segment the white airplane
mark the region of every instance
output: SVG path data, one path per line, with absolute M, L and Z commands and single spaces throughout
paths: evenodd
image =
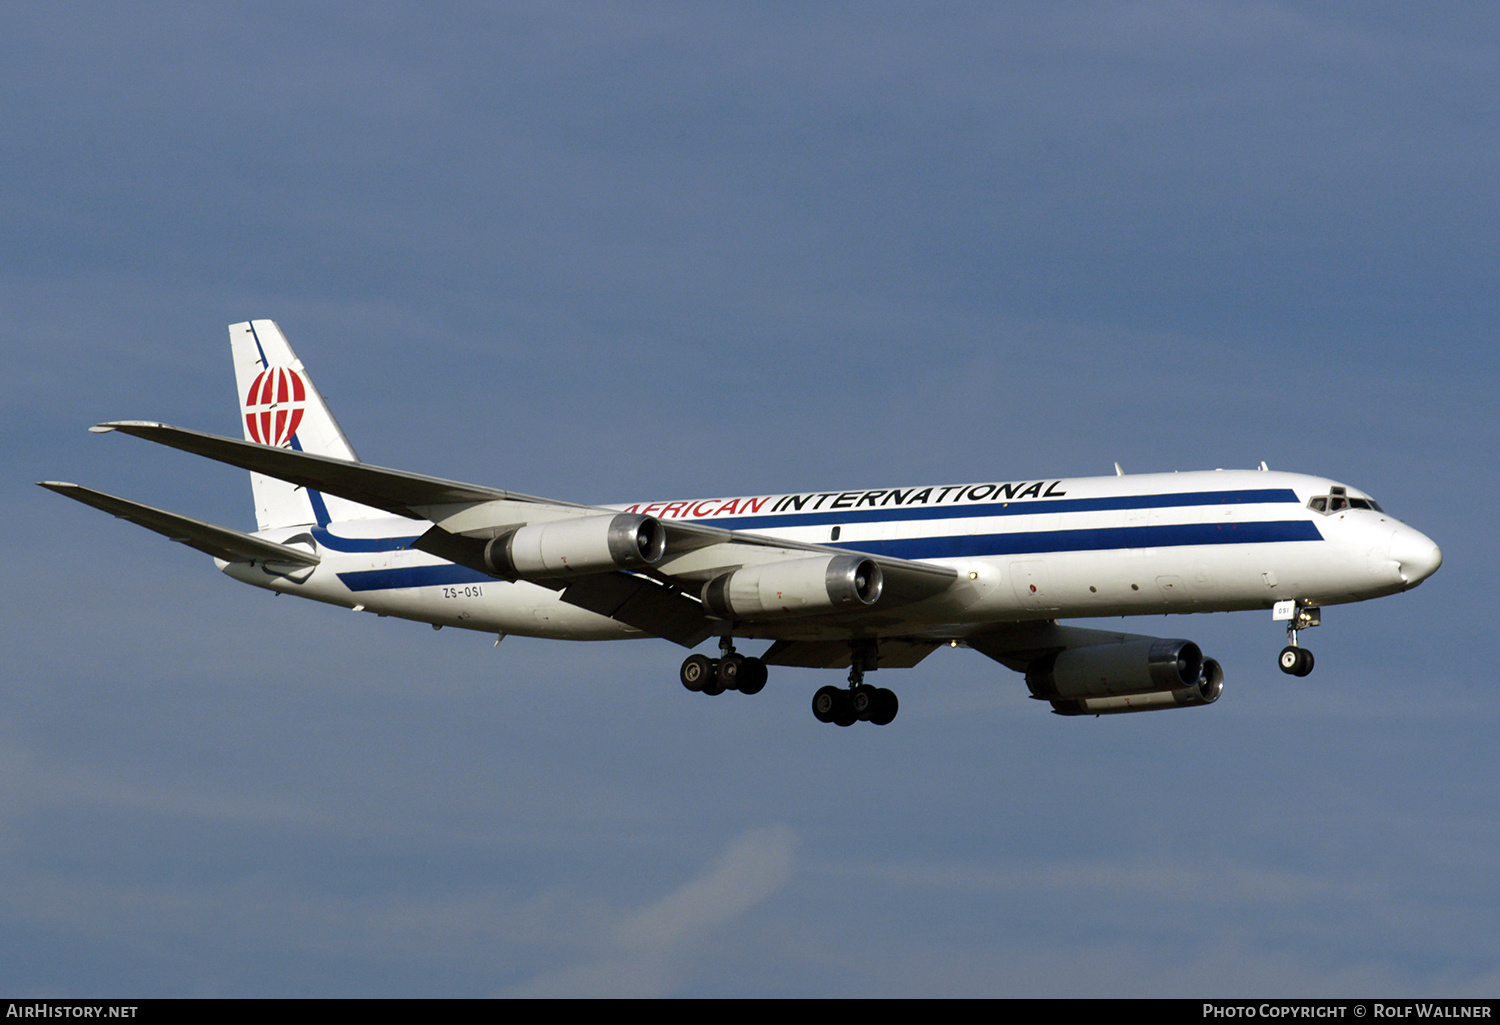
M 90 430 L 129 434 L 250 470 L 259 530 L 247 535 L 61 481 L 40 485 L 208 553 L 226 575 L 259 587 L 378 614 L 486 632 L 575 640 L 662 637 L 691 649 L 717 636 L 719 657 L 691 653 L 681 665 L 680 680 L 691 691 L 757 693 L 771 665 L 849 669 L 848 687 L 823 686 L 812 699 L 816 718 L 843 726 L 862 720 L 884 725 L 897 715 L 896 695 L 863 682 L 867 671 L 914 666 L 940 645 L 968 646 L 1023 674 L 1031 693 L 1065 715 L 1120 713 L 1212 704 L 1223 692 L 1223 670 L 1193 642 L 1058 625 L 1061 618 L 1266 609 L 1288 625 L 1280 669 L 1304 677 L 1314 664 L 1297 631 L 1320 624 L 1320 608 L 1409 590 L 1438 569 L 1442 552 L 1428 537 L 1392 518 L 1364 492 L 1320 477 L 1260 470 L 1129 475 L 919 486 L 590 507 L 362 464 L 276 323 L 262 319 L 229 327 L 245 436 L 241 441 L 142 420 L 99 424 Z M 738 653 L 736 640 L 772 640 L 759 658 Z

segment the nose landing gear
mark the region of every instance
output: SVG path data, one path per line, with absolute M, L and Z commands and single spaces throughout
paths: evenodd
M 1320 611 L 1316 606 L 1305 606 L 1293 601 L 1277 602 L 1273 610 L 1273 619 L 1288 621 L 1287 631 L 1288 645 L 1280 652 L 1278 663 L 1283 673 L 1303 678 L 1313 672 L 1314 658 L 1310 651 L 1298 645 L 1298 630 L 1319 626 L 1321 622 Z

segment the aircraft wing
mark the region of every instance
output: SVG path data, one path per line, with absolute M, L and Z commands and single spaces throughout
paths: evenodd
M 415 519 L 429 518 L 419 509 L 436 506 L 501 501 L 578 508 L 590 508 L 375 466 L 213 435 L 155 422 L 121 421 L 99 424 L 89 429 L 96 434 L 118 431 L 312 489 L 324 491 L 385 511 Z
M 38 485 L 136 524 L 212 556 L 232 562 L 250 561 L 304 567 L 318 565 L 319 557 L 312 553 L 124 499 L 67 482 L 45 481 Z
M 1141 635 L 1061 625 L 1053 621 L 1029 621 L 1009 624 L 997 624 L 980 634 L 969 636 L 965 643 L 969 647 L 1017 672 L 1026 672 L 1028 666 L 1041 659 L 1070 649 L 1157 639 Z
M 485 545 L 504 531 L 522 526 L 614 512 L 597 507 L 558 501 L 217 436 L 153 422 L 125 421 L 96 425 L 93 432 L 119 431 L 406 517 L 428 520 L 434 524 L 412 547 L 488 573 L 483 560 Z M 562 600 L 692 647 L 711 634 L 718 622 L 695 596 L 705 582 L 736 570 L 822 556 L 860 555 L 877 563 L 884 578 L 880 612 L 944 592 L 958 576 L 950 567 L 730 530 L 699 523 L 662 519 L 666 553 L 658 564 L 639 571 L 601 572 L 536 579 L 532 582 L 562 590 Z M 871 614 L 864 609 L 825 613 L 855 623 Z
M 852 663 L 851 645 L 845 640 L 777 640 L 761 657 L 766 664 L 821 669 L 848 669 Z M 891 638 L 881 637 L 875 668 L 911 668 L 918 664 L 943 642 L 919 638 Z

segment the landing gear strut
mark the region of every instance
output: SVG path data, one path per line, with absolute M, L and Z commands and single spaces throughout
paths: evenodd
M 814 716 L 821 722 L 847 727 L 858 721 L 868 721 L 878 725 L 887 725 L 896 717 L 899 705 L 896 695 L 890 690 L 866 685 L 863 681 L 865 671 L 877 669 L 874 644 L 855 643 L 847 689 L 828 686 L 819 689 L 813 697 L 812 706 Z
M 1320 611 L 1317 607 L 1300 605 L 1294 602 L 1279 603 L 1273 613 L 1274 618 L 1288 620 L 1287 632 L 1288 644 L 1280 653 L 1278 663 L 1282 672 L 1299 677 L 1304 677 L 1311 673 L 1314 667 L 1314 657 L 1310 651 L 1298 645 L 1298 631 L 1321 625 Z
M 760 658 L 747 657 L 735 651 L 731 637 L 723 637 L 720 643 L 720 658 L 713 659 L 701 654 L 689 655 L 680 668 L 680 680 L 687 690 L 716 696 L 727 690 L 737 690 L 744 694 L 756 694 L 765 687 L 769 672 Z

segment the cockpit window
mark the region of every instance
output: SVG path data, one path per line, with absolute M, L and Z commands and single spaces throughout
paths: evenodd
M 1368 510 L 1383 513 L 1383 509 L 1374 500 L 1348 496 L 1346 486 L 1330 486 L 1329 494 L 1314 496 L 1308 502 L 1308 508 L 1325 515 L 1350 509 Z

